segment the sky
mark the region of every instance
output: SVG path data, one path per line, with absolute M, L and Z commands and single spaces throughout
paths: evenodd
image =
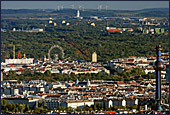
M 118 10 L 138 10 L 148 8 L 169 8 L 169 1 L 1 1 L 1 9 L 56 9 L 59 7 L 57 6 L 62 6 L 65 8 L 72 8 L 74 4 L 74 8 L 78 9 L 78 8 L 91 9 L 99 9 L 97 8 L 101 7 L 101 9 L 106 9 L 106 5 L 107 7 L 107 9 Z

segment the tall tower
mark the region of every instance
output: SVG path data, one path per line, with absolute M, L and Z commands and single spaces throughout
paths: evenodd
M 95 51 L 92 55 L 92 62 L 97 62 L 97 55 Z
M 13 59 L 15 59 L 15 45 L 13 45 Z
M 81 17 L 80 16 L 80 13 L 78 9 L 77 14 L 77 18 Z
M 157 60 L 154 65 L 154 69 L 156 70 L 156 102 L 157 108 L 156 109 L 161 111 L 162 110 L 161 103 L 161 70 L 164 70 L 165 68 L 165 67 L 162 62 L 161 59 L 161 49 L 162 51 L 161 45 L 158 45 L 156 46 Z

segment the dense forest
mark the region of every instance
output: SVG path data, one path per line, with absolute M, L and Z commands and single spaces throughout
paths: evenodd
M 135 21 L 124 20 L 120 18 L 114 18 L 109 20 L 103 19 L 104 20 L 85 19 L 81 20 L 77 19 L 66 19 L 54 18 L 52 21 L 56 23 L 56 26 L 48 23 L 49 19 L 20 19 L 26 16 L 30 17 L 43 16 L 40 14 L 46 15 L 48 18 L 57 12 L 57 17 L 61 12 L 62 16 L 72 11 L 75 17 L 76 13 L 76 9 L 74 11 L 66 9 L 62 11 L 48 10 L 43 11 L 41 10 L 2 10 L 2 14 L 1 27 L 8 30 L 5 32 L 1 32 L 1 61 L 6 58 L 13 58 L 13 45 L 15 45 L 15 54 L 16 58 L 19 51 L 21 51 L 21 56 L 22 58 L 25 52 L 27 58 L 42 58 L 46 55 L 47 56 L 48 51 L 52 46 L 57 44 L 63 48 L 65 53 L 65 58 L 69 57 L 73 60 L 78 59 L 89 61 L 91 60 L 91 56 L 94 51 L 97 53 L 99 61 L 103 61 L 105 62 L 115 58 L 121 58 L 131 56 L 149 56 L 156 55 L 155 48 L 158 44 L 162 45 L 163 51 L 161 52 L 169 52 L 169 36 L 164 34 L 155 34 L 153 35 L 149 34 L 137 33 L 136 31 L 138 27 L 148 28 L 156 28 L 151 26 L 143 25 L 134 25 L 131 23 L 138 23 L 134 20 Z M 122 34 L 118 33 L 111 33 L 106 31 L 106 26 L 121 28 L 133 28 L 135 32 L 123 32 Z M 38 33 L 34 32 L 12 31 L 13 27 L 17 30 L 31 30 L 34 28 L 40 28 L 44 29 L 44 32 L 40 32 Z M 54 58 L 54 54 L 59 54 L 59 58 L 61 59 L 60 50 L 56 48 L 51 51 L 51 57 Z M 149 12 L 156 12 L 156 9 L 146 9 L 144 10 L 139 10 L 138 12 L 146 11 Z M 19 17 L 17 19 L 9 18 L 12 16 L 11 12 L 15 12 L 15 15 Z M 93 10 L 86 13 L 89 15 L 94 15 L 93 12 L 98 12 L 97 10 Z M 166 21 L 168 19 L 165 17 L 158 18 L 154 17 L 159 21 L 160 20 Z M 157 28 L 163 28 L 168 30 L 168 26 L 162 25 L 156 27 Z M 164 12 L 168 12 L 167 9 L 161 9 L 157 11 Z M 62 24 L 63 20 L 70 24 L 68 27 L 66 24 Z M 127 14 L 130 14 L 135 11 L 126 11 Z M 114 11 L 120 13 L 125 13 L 125 11 Z M 101 11 L 100 14 L 105 14 L 106 11 Z M 90 23 L 95 23 L 95 26 L 91 26 Z M 3 16 L 9 17 L 8 19 L 4 19 Z M 81 14 L 83 15 L 83 11 Z
M 36 27 L 34 28 L 44 28 L 45 32 L 34 33 L 28 32 L 20 32 L 14 31 L 1 32 L 1 55 L 2 53 L 1 59 L 8 58 L 12 58 L 13 56 L 12 51 L 14 43 L 16 51 L 16 57 L 19 50 L 20 50 L 23 57 L 24 52 L 27 57 L 34 58 L 41 58 L 48 54 L 48 49 L 54 45 L 57 44 L 63 47 L 64 51 L 66 55 L 65 57 L 71 57 L 71 59 L 81 59 L 89 61 L 91 60 L 91 55 L 95 50 L 98 56 L 98 60 L 103 61 L 108 61 L 115 58 L 119 58 L 131 56 L 150 56 L 155 55 L 155 46 L 159 44 L 163 46 L 163 52 L 169 52 L 169 36 L 164 34 L 158 35 L 152 35 L 148 34 L 136 33 L 125 32 L 121 34 L 117 33 L 112 34 L 104 30 L 106 22 L 102 21 L 98 22 L 95 22 L 96 26 L 95 27 L 88 25 L 88 22 L 84 21 L 75 21 L 67 20 L 70 22 L 70 26 L 62 25 L 61 20 L 57 22 L 58 25 L 55 27 L 51 25 L 46 26 L 40 25 L 49 22 L 41 22 L 37 20 L 32 22 L 31 26 L 26 24 L 31 22 L 23 20 L 19 21 L 24 23 L 18 24 L 19 22 L 10 21 L 6 23 L 13 23 L 14 25 L 8 28 L 16 27 L 20 28 L 25 27 L 24 29 Z M 55 53 L 60 52 L 59 49 L 55 48 L 52 52 L 52 57 Z M 114 23 L 109 23 L 112 25 L 117 25 Z
M 135 68 L 132 70 L 125 70 L 125 71 L 109 75 L 105 73 L 106 74 L 101 73 L 93 74 L 77 74 L 79 75 L 72 74 L 68 75 L 66 74 L 56 73 L 52 73 L 48 70 L 45 71 L 45 73 L 42 73 L 34 71 L 29 71 L 25 70 L 21 75 L 17 75 L 15 71 L 9 71 L 9 74 L 6 76 L 4 76 L 4 80 L 8 80 L 12 79 L 19 80 L 37 80 L 39 79 L 44 80 L 48 82 L 63 81 L 71 80 L 76 81 L 78 79 L 80 80 L 78 81 L 91 80 L 105 80 L 122 81 L 131 81 L 133 80 L 154 79 L 157 77 L 152 74 L 145 74 L 144 70 L 143 70 L 140 68 Z

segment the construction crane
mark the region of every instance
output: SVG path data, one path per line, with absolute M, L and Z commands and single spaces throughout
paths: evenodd
M 15 46 L 20 46 L 16 44 L 17 45 L 12 44 L 8 44 L 9 47 L 13 47 L 13 52 L 12 50 L 13 54 L 13 59 L 16 59 L 16 57 L 15 54 L 16 56 L 16 51 L 14 50 L 16 50 Z M 21 58 L 21 51 L 19 49 L 18 56 L 17 57 L 20 58 Z
M 18 58 L 21 58 L 21 51 L 19 50 L 18 54 Z

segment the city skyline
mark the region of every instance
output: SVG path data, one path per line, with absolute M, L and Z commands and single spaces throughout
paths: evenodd
M 51 2 L 43 1 L 2 1 L 1 4 L 1 8 L 4 9 L 58 9 L 58 7 L 68 8 L 83 9 L 100 9 L 117 10 L 138 10 L 150 8 L 169 8 L 169 1 L 49 1 Z

